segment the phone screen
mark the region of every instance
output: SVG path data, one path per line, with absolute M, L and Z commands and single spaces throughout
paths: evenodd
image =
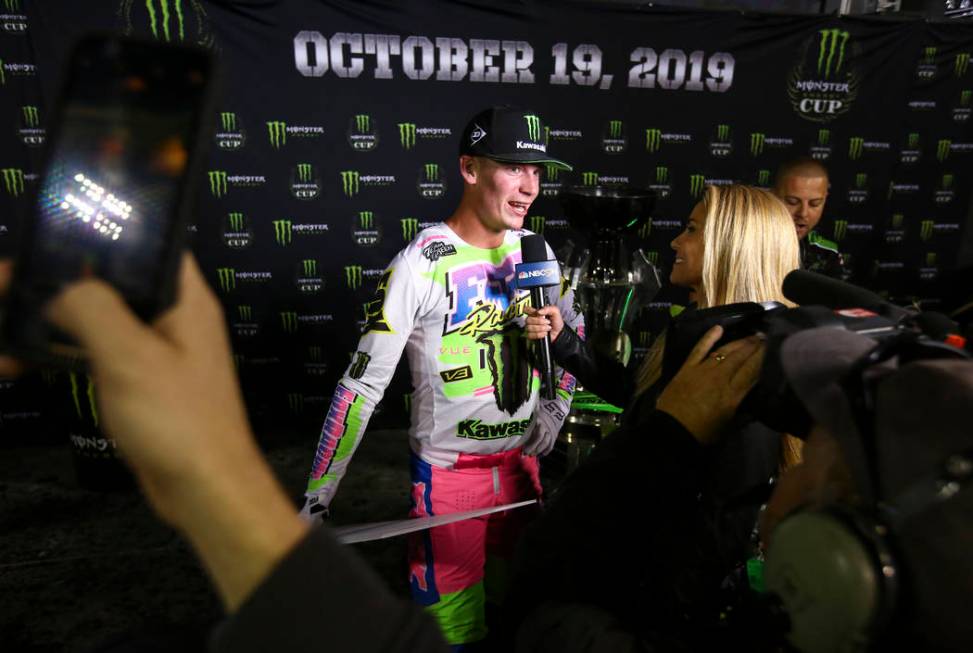
M 205 58 L 178 51 L 165 52 L 163 57 L 149 45 L 135 46 L 113 39 L 88 42 L 77 50 L 67 81 L 56 136 L 38 194 L 31 251 L 24 271 L 35 295 L 53 294 L 66 283 L 81 277 L 96 276 L 114 285 L 136 309 L 147 310 L 158 298 L 160 266 L 167 249 L 193 141 L 197 137 L 199 116 L 208 77 Z

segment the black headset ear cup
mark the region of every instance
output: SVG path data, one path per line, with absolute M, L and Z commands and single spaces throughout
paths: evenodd
M 874 634 L 890 617 L 896 594 L 895 567 L 883 538 L 884 529 L 872 520 L 844 510 L 830 509 L 818 512 L 798 512 L 782 521 L 775 530 L 765 563 L 765 579 L 767 591 L 779 596 L 790 619 L 789 642 L 799 650 L 808 653 L 864 650 Z

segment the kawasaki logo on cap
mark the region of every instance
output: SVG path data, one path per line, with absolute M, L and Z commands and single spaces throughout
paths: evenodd
M 275 235 L 275 240 L 278 245 L 286 246 L 292 243 L 292 220 L 274 220 L 273 223 Z
M 400 123 L 398 124 L 401 146 L 406 150 L 411 149 L 415 146 L 416 136 L 416 125 L 413 123 Z
M 10 168 L 3 168 L 2 171 L 4 181 L 5 189 L 8 195 L 16 197 L 24 193 L 24 175 L 22 169 Z
M 817 72 L 826 79 L 832 75 L 840 72 L 844 62 L 845 48 L 850 36 L 849 32 L 838 29 L 819 30 L 820 38 Z

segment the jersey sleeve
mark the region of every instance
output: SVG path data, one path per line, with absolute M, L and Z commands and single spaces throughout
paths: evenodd
M 544 420 L 557 432 L 560 428 L 568 414 L 577 382 L 575 377 L 569 372 L 559 366 L 555 365 L 554 374 L 556 386 L 555 398 L 551 400 L 540 398 L 538 417 Z M 584 316 L 574 297 L 574 293 L 569 284 L 566 280 L 562 280 L 560 287 L 548 290 L 548 302 L 557 305 L 566 326 L 571 328 L 580 338 L 584 340 Z
M 305 494 L 309 502 L 328 506 L 366 429 L 369 419 L 392 377 L 417 318 L 420 302 L 420 287 L 423 282 L 413 269 L 403 250 L 380 276 L 374 298 L 365 305 L 365 324 L 353 358 L 337 386 L 321 431 Z

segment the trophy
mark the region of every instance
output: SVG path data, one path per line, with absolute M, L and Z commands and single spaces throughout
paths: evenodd
M 561 252 L 562 266 L 585 316 L 585 337 L 595 348 L 627 366 L 632 354 L 632 340 L 629 334 L 637 313 L 658 294 L 661 285 L 657 270 L 641 249 L 631 245 L 632 238 L 649 219 L 655 200 L 652 190 L 629 187 L 568 186 L 558 195 L 569 224 L 587 240 L 581 247 L 570 246 Z M 617 425 L 619 415 L 624 407 L 613 406 L 579 387 L 561 436 L 562 443 L 567 445 L 567 466 L 568 472 L 580 462 L 600 439 Z

